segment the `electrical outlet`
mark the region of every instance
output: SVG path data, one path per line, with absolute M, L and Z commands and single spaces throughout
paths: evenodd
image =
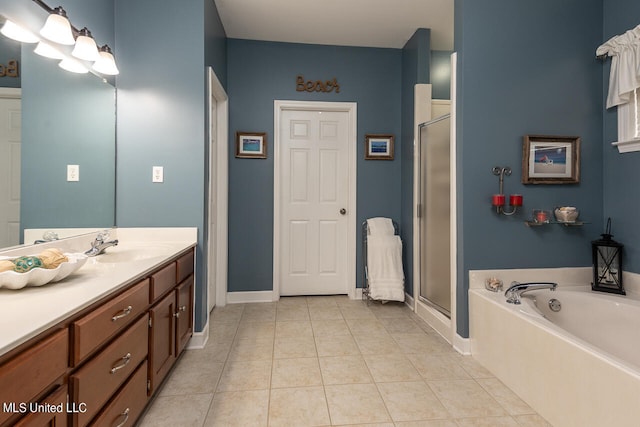
M 75 182 L 79 181 L 79 165 L 67 165 L 67 181 L 70 182 Z
M 157 183 L 162 183 L 163 181 L 163 167 L 161 166 L 153 166 L 152 171 L 152 182 Z

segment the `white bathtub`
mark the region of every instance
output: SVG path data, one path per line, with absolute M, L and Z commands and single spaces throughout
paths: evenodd
M 533 291 L 523 296 L 521 305 L 507 304 L 503 293 L 495 293 L 480 289 L 469 290 L 471 351 L 474 357 L 514 391 L 555 427 L 573 426 L 580 427 L 640 427 L 640 301 L 627 297 L 591 292 L 590 287 L 566 288 L 559 286 L 557 291 Z M 549 308 L 548 302 L 552 297 L 561 302 L 561 310 L 556 313 Z

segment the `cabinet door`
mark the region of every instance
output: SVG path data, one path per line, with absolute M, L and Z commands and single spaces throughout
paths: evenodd
M 171 292 L 150 309 L 151 321 L 151 326 L 149 334 L 150 343 L 149 366 L 149 372 L 150 386 L 149 395 L 153 394 L 156 389 L 170 369 L 176 357 L 175 348 L 175 315 L 176 300 L 175 293 Z
M 193 331 L 193 309 L 194 287 L 194 276 L 191 275 L 177 287 L 176 292 L 177 301 L 176 326 L 176 331 L 177 335 L 176 340 L 176 355 L 178 355 L 182 352 L 192 335 Z

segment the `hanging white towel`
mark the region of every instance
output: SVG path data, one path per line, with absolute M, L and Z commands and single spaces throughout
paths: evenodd
M 388 235 L 392 236 L 395 232 L 392 220 L 388 218 L 380 217 L 373 218 L 367 219 L 367 226 L 370 235 L 382 236 L 383 235 Z
M 370 235 L 367 239 L 367 266 L 370 297 L 376 300 L 383 300 L 404 301 L 404 276 L 402 264 L 402 242 L 399 236 L 393 235 L 386 235 L 382 236 Z

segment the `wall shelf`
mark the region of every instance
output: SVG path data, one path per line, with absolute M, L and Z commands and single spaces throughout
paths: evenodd
M 556 225 L 561 225 L 567 227 L 574 227 L 581 226 L 589 223 L 583 221 L 567 222 L 554 221 L 546 222 L 538 222 L 531 220 L 526 220 L 525 223 L 526 226 L 531 227 L 544 226 L 558 224 Z

